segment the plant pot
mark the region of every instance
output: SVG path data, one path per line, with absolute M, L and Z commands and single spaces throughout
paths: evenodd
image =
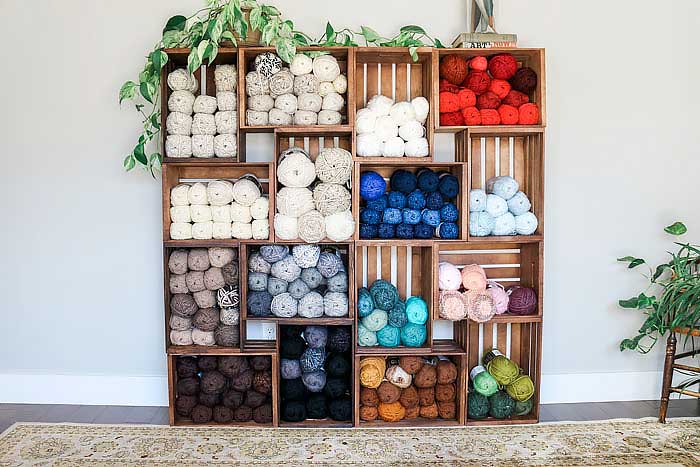
M 250 24 L 250 14 L 252 9 L 248 7 L 243 7 L 242 9 L 246 22 L 248 26 L 248 32 L 246 40 L 241 40 L 238 34 L 234 31 L 233 33 L 237 40 L 239 46 L 255 46 L 260 45 L 261 32 L 257 30 L 253 30 Z

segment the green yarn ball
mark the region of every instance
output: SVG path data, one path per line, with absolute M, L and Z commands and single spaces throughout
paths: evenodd
M 358 323 L 358 345 L 363 346 L 371 347 L 372 346 L 377 346 L 378 342 L 376 333 L 367 329 L 362 323 Z
M 367 288 L 363 287 L 358 289 L 357 304 L 358 314 L 360 318 L 367 316 L 373 312 L 375 308 L 374 302 L 372 296 Z
M 499 355 L 489 361 L 486 367 L 487 370 L 501 386 L 506 386 L 512 383 L 520 374 L 520 369 L 516 364 L 506 357 L 502 355 Z
M 370 288 L 370 293 L 373 299 L 376 308 L 387 311 L 391 311 L 399 298 L 397 289 L 390 282 L 380 279 L 379 279 L 374 282 Z
M 420 297 L 412 296 L 406 300 L 406 312 L 408 320 L 411 323 L 422 325 L 426 323 L 428 318 L 428 307 L 426 302 Z
M 468 418 L 475 419 L 483 419 L 487 417 L 489 413 L 490 409 L 489 401 L 487 397 L 481 394 L 476 392 L 468 393 Z
M 367 330 L 374 332 L 378 331 L 387 325 L 388 321 L 388 315 L 386 311 L 379 309 L 375 309 L 371 314 L 367 316 L 362 319 L 362 323 Z
M 496 393 L 499 389 L 499 385 L 495 379 L 488 371 L 483 371 L 475 376 L 474 375 L 473 382 L 474 390 L 478 393 L 486 397 L 489 397 Z
M 529 399 L 525 401 L 516 401 L 514 411 L 514 415 L 521 416 L 527 415 L 531 412 L 533 407 L 533 403 L 532 399 Z
M 399 328 L 388 325 L 377 331 L 376 335 L 379 345 L 383 347 L 396 347 L 400 344 L 401 340 L 401 332 Z
M 401 328 L 408 323 L 408 318 L 406 312 L 406 306 L 404 302 L 398 299 L 393 309 L 389 313 L 388 323 L 389 325 L 397 328 Z
M 423 345 L 427 338 L 427 331 L 426 326 L 408 322 L 401 330 L 400 335 L 402 344 L 408 347 L 419 347 Z
M 515 407 L 515 401 L 504 391 L 499 391 L 490 397 L 489 398 L 490 410 L 489 412 L 491 416 L 497 419 L 504 419 L 510 417 L 514 413 Z
M 534 384 L 531 378 L 525 374 L 518 377 L 506 387 L 506 391 L 515 401 L 525 401 L 531 399 L 535 392 Z

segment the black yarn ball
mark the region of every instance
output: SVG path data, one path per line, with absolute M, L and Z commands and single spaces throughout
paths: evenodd
M 198 424 L 207 423 L 212 420 L 212 409 L 209 407 L 200 404 L 196 406 L 192 409 L 191 417 L 193 422 Z
M 184 417 L 190 417 L 193 408 L 198 404 L 198 400 L 197 396 L 187 395 L 179 395 L 175 401 L 175 409 L 178 414 Z
M 222 404 L 227 407 L 234 409 L 242 405 L 244 398 L 244 393 L 232 389 L 223 393 L 222 398 Z
M 281 396 L 283 400 L 287 401 L 300 400 L 304 399 L 306 390 L 301 378 L 295 378 L 297 379 L 282 380 L 281 389 Z
M 246 392 L 245 399 L 245 404 L 253 409 L 258 407 L 265 403 L 267 398 L 265 395 L 255 391 L 250 390 Z
M 209 394 L 201 392 L 199 395 L 199 403 L 208 407 L 212 408 L 221 403 L 221 394 L 217 393 Z
M 213 408 L 213 418 L 215 422 L 220 423 L 229 423 L 233 421 L 233 410 L 225 406 L 219 405 Z
M 213 356 L 198 356 L 198 365 L 201 371 L 216 370 L 218 362 L 217 357 Z
M 304 402 L 298 401 L 290 401 L 283 404 L 282 408 L 282 412 L 281 416 L 282 420 L 289 422 L 298 422 L 302 421 L 306 419 L 306 408 Z
M 342 377 L 349 374 L 351 367 L 350 362 L 341 354 L 334 354 L 329 358 L 328 358 L 325 364 L 325 369 L 329 376 L 334 377 Z
M 349 329 L 345 327 L 332 326 L 334 327 L 330 327 L 327 345 L 327 350 L 334 352 L 344 353 L 350 350 L 352 337 Z
M 271 363 L 271 357 L 267 356 L 254 356 L 250 358 L 250 365 L 254 370 L 259 371 L 263 371 L 271 368 L 272 364 Z
M 280 357 L 288 359 L 299 359 L 304 351 L 306 347 L 305 342 L 301 336 L 290 336 L 292 337 L 282 338 L 280 345 Z
M 306 405 L 306 414 L 307 418 L 312 419 L 324 419 L 328 417 L 327 404 L 326 397 L 322 394 L 314 394 L 307 400 Z
M 348 389 L 348 385 L 344 378 L 331 378 L 327 380 L 324 390 L 329 399 L 339 399 L 345 395 Z
M 304 329 L 304 326 L 296 325 L 288 325 L 286 326 L 281 326 L 281 337 L 283 338 L 296 337 L 300 337 Z
M 332 400 L 329 404 L 328 408 L 329 410 L 330 418 L 337 421 L 350 421 L 352 417 L 352 413 L 353 409 L 352 404 L 350 397 L 342 397 L 344 398 Z
M 176 365 L 178 377 L 183 378 L 193 377 L 196 376 L 199 370 L 198 368 L 197 359 L 193 357 L 178 357 Z
M 185 395 L 194 396 L 198 395 L 200 388 L 200 383 L 198 378 L 194 377 L 188 378 L 182 378 L 178 380 L 177 385 L 177 395 Z

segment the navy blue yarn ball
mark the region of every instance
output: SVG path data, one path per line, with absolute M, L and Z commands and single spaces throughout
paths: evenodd
M 363 199 L 370 201 L 380 198 L 386 192 L 386 182 L 382 176 L 376 172 L 370 171 L 361 173 L 360 184 L 360 194 Z
M 400 223 L 396 228 L 396 237 L 402 239 L 409 239 L 413 238 L 414 234 L 414 230 L 413 225 L 408 224 L 404 223 Z
M 402 219 L 402 215 L 401 210 L 394 208 L 387 208 L 384 212 L 382 222 L 386 224 L 397 224 L 401 223 Z
M 425 192 L 433 192 L 437 190 L 439 185 L 439 178 L 438 174 L 429 169 L 424 169 L 419 172 L 417 177 L 418 181 L 418 188 Z
M 428 225 L 433 227 L 437 227 L 440 223 L 441 219 L 440 212 L 435 210 L 426 209 L 422 211 L 421 218 L 423 222 Z
M 449 174 L 442 174 L 439 179 L 439 184 L 438 188 L 440 193 L 447 198 L 452 198 L 456 197 L 459 192 L 459 182 L 456 176 Z
M 414 227 L 414 237 L 418 239 L 428 239 L 433 237 L 435 230 L 436 229 L 422 222 Z
M 431 192 L 426 197 L 426 208 L 433 210 L 439 210 L 443 206 L 444 202 L 442 194 L 439 192 Z
M 360 222 L 364 224 L 371 224 L 375 225 L 380 223 L 382 216 L 381 212 L 375 210 L 370 208 L 362 208 L 360 212 Z
M 390 179 L 390 185 L 392 190 L 399 191 L 407 194 L 416 189 L 417 183 L 416 175 L 404 169 L 400 169 L 395 171 L 392 175 Z
M 395 236 L 395 225 L 383 223 L 379 225 L 378 230 L 378 234 L 379 238 L 387 239 L 394 238 Z
M 388 206 L 394 208 L 403 209 L 406 205 L 406 196 L 404 193 L 397 191 L 392 191 L 388 193 Z
M 421 210 L 425 208 L 426 203 L 425 194 L 420 190 L 415 190 L 409 194 L 407 198 L 407 206 L 408 208 Z
M 439 227 L 439 237 L 445 239 L 458 239 L 458 227 L 456 223 L 448 222 L 443 222 Z
M 407 224 L 414 225 L 419 223 L 421 219 L 421 212 L 416 209 L 409 209 L 407 208 L 402 210 L 403 223 Z
M 388 206 L 388 199 L 386 193 L 379 198 L 371 201 L 367 201 L 366 206 L 371 209 L 378 211 L 384 211 Z
M 458 218 L 458 209 L 454 204 L 450 203 L 446 203 L 440 210 L 440 217 L 443 222 L 456 222 Z
M 360 238 L 365 239 L 370 239 L 378 237 L 379 230 L 377 225 L 365 224 L 360 224 L 359 231 Z

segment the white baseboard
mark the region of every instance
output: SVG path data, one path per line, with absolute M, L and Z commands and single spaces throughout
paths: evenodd
M 165 406 L 168 402 L 166 376 L 89 376 L 67 375 L 11 374 L 0 374 L 0 403 L 69 404 L 97 405 L 156 406 Z M 601 373 L 544 375 L 541 387 L 541 403 L 563 403 L 644 400 L 653 400 L 659 398 L 661 384 L 661 372 L 631 372 L 627 373 Z

